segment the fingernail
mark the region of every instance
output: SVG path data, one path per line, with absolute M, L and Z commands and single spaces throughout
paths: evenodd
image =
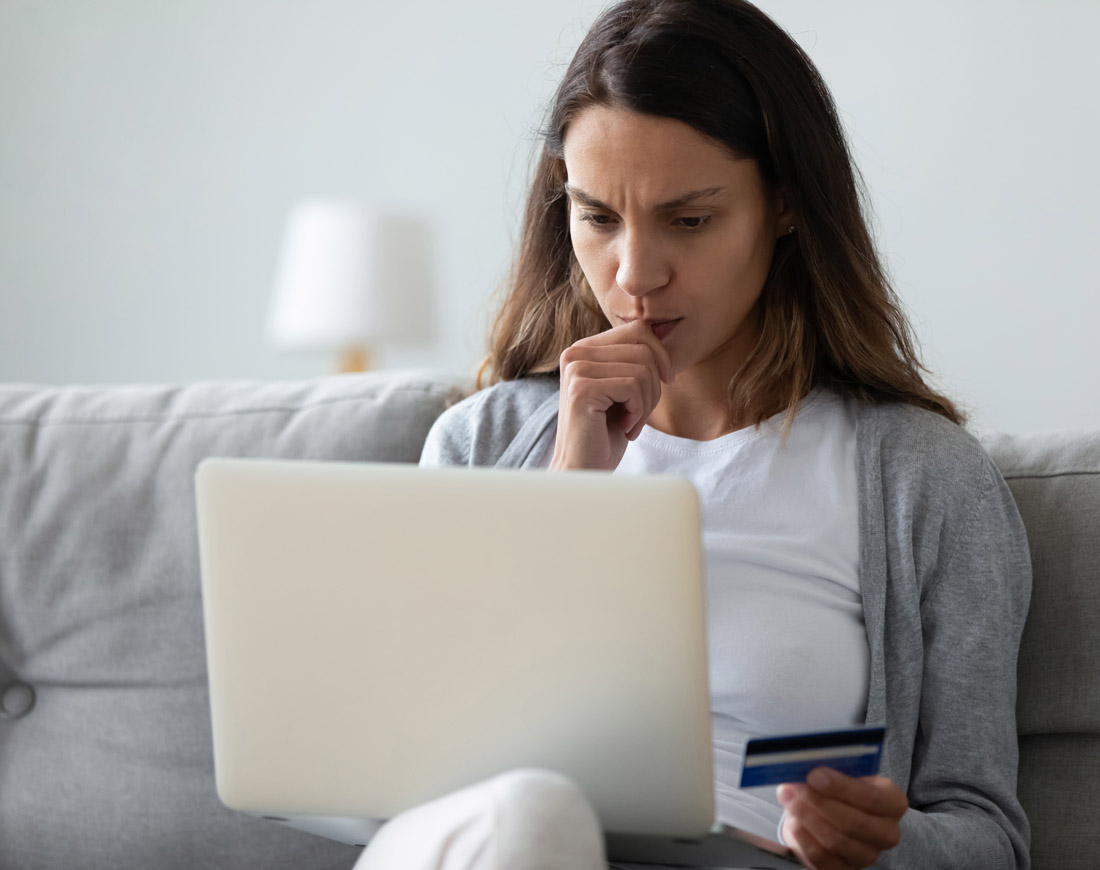
M 807 782 L 812 786 L 819 789 L 828 789 L 835 781 L 835 777 L 831 770 L 827 768 L 819 767 L 811 771 L 807 778 Z
M 797 794 L 795 790 L 790 784 L 781 784 L 777 790 L 777 798 L 781 804 L 785 805 L 793 800 Z

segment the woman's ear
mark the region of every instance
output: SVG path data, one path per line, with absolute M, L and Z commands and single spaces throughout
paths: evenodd
M 794 217 L 794 211 L 786 192 L 783 188 L 778 188 L 774 195 L 773 206 L 775 217 L 776 238 L 795 232 L 797 228 Z

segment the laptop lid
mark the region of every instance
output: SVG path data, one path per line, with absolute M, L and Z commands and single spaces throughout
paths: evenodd
M 537 766 L 564 772 L 585 789 L 606 831 L 688 838 L 707 832 L 714 819 L 699 503 L 693 487 L 683 479 L 586 473 L 552 474 L 484 469 L 425 469 L 402 465 L 211 459 L 197 473 L 197 503 L 216 777 L 219 796 L 226 805 L 349 842 L 363 842 L 373 828 L 368 819 L 382 819 L 508 769 Z

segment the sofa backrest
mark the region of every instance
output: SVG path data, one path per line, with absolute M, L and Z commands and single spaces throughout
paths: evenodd
M 1034 870 L 1094 868 L 1100 860 L 1100 432 L 990 437 L 985 445 L 1010 486 L 1027 529 L 1033 565 L 1033 595 L 1020 650 L 1017 713 L 1020 753 L 1018 793 L 1032 825 L 1032 853 Z
M 206 456 L 247 456 L 359 461 L 416 461 L 428 428 L 442 409 L 462 395 L 454 381 L 424 376 L 363 375 L 293 383 L 202 383 L 181 387 L 50 388 L 7 386 L 0 389 L 0 866 L 24 870 L 150 868 L 181 870 L 204 868 L 348 868 L 356 861 L 356 849 L 229 811 L 218 802 L 214 787 L 193 494 L 194 467 Z

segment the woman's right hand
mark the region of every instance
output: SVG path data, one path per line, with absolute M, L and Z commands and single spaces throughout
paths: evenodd
M 660 400 L 662 384 L 671 384 L 674 374 L 668 352 L 645 322 L 639 320 L 613 328 L 575 343 L 562 353 L 560 359 L 561 387 L 556 442 L 550 465 L 551 470 L 579 469 L 614 470 L 621 460 L 629 440 L 636 439 Z

